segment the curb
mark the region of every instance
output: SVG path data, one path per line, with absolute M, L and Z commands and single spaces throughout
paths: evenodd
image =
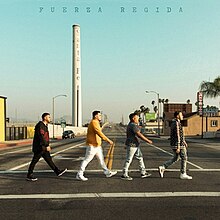
M 11 141 L 4 143 L 5 142 L 0 143 L 0 148 L 14 147 L 17 146 L 28 145 L 32 144 L 32 140 L 33 142 L 32 138 L 31 140 L 20 141 L 14 142 L 13 140 L 10 144 L 9 142 Z

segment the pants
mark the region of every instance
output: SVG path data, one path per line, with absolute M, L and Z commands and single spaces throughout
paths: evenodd
M 132 161 L 134 156 L 135 156 L 136 160 L 137 158 L 139 162 L 139 168 L 141 172 L 141 174 L 145 174 L 146 172 L 145 166 L 143 158 L 143 155 L 141 151 L 140 147 L 135 147 L 127 146 L 127 150 L 126 159 L 123 169 L 123 173 L 124 175 L 128 175 L 128 170 L 130 165 Z
M 173 149 L 173 157 L 169 160 L 165 162 L 163 166 L 166 168 L 173 164 L 179 160 L 181 157 L 181 170 L 180 168 L 181 173 L 186 173 L 186 169 L 187 157 L 187 151 L 185 147 L 181 149 L 180 148 L 180 153 L 178 154 L 176 153 L 176 149 Z
M 83 174 L 85 170 L 85 169 L 89 163 L 94 157 L 95 155 L 99 161 L 100 164 L 104 171 L 104 175 L 105 174 L 111 173 L 110 172 L 106 165 L 104 161 L 103 151 L 101 146 L 96 147 L 92 146 L 87 146 L 86 151 L 85 158 L 82 162 L 80 168 L 78 172 L 79 175 L 83 175 Z
M 59 170 L 56 166 L 52 160 L 50 153 L 51 152 L 45 151 L 40 152 L 34 153 L 34 155 L 30 164 L 28 171 L 28 175 L 32 174 L 35 166 L 42 156 L 44 159 L 53 171 L 57 174 L 58 174 Z

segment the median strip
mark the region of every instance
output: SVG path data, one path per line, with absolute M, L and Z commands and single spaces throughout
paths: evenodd
M 108 169 L 111 170 L 112 168 L 113 160 L 114 150 L 115 144 L 115 140 L 113 145 L 111 145 L 105 158 L 105 163 Z

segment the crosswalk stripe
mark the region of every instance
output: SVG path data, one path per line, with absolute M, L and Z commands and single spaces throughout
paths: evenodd
M 0 200 L 7 199 L 7 200 L 16 199 L 69 199 L 90 198 L 140 198 L 148 198 L 169 197 L 220 197 L 220 192 L 129 192 L 131 193 L 123 192 L 119 192 L 115 193 L 86 193 L 66 194 L 25 194 L 19 195 L 0 195 Z
M 1 174 L 19 174 L 27 173 L 27 170 L 1 170 L 0 173 Z M 220 172 L 220 169 L 189 169 L 189 172 Z M 54 171 L 52 170 L 36 170 L 33 172 L 38 173 L 54 173 Z M 103 173 L 103 170 L 86 170 L 85 173 Z M 166 172 L 180 172 L 180 169 L 166 169 Z M 157 173 L 158 169 L 159 168 L 148 168 L 147 171 L 152 171 L 152 172 L 156 171 Z M 72 170 L 68 169 L 67 172 L 70 173 L 76 173 L 79 171 L 77 170 Z M 137 169 L 132 169 L 128 171 L 131 172 L 141 172 Z M 118 172 L 119 173 L 121 172 L 122 174 L 122 169 L 113 169 L 113 170 Z

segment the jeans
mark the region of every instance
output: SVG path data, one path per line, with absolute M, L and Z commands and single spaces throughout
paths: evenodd
M 180 153 L 178 154 L 176 153 L 176 149 L 173 149 L 173 157 L 169 160 L 165 162 L 163 166 L 166 168 L 167 168 L 171 165 L 178 161 L 181 157 L 181 173 L 186 173 L 186 169 L 187 157 L 187 151 L 185 147 L 180 149 Z
M 86 151 L 85 158 L 82 162 L 80 168 L 78 172 L 78 175 L 83 175 L 85 170 L 85 169 L 89 163 L 94 157 L 95 156 L 96 156 L 100 164 L 104 171 L 104 175 L 105 174 L 111 173 L 110 172 L 106 165 L 104 161 L 103 150 L 101 146 L 96 146 L 98 147 L 92 146 L 87 146 Z
M 126 159 L 123 169 L 123 174 L 126 176 L 128 176 L 128 170 L 130 165 L 132 161 L 134 156 L 135 156 L 136 160 L 137 158 L 139 162 L 139 168 L 141 172 L 141 174 L 145 174 L 146 172 L 145 166 L 143 158 L 143 155 L 141 151 L 140 147 L 136 147 L 128 146 L 126 148 L 127 150 Z
M 28 171 L 28 175 L 31 175 L 33 172 L 35 166 L 42 156 L 44 159 L 53 171 L 57 174 L 58 174 L 59 170 L 56 166 L 52 160 L 50 153 L 51 152 L 45 151 L 40 152 L 34 153 L 34 155 L 30 164 Z

